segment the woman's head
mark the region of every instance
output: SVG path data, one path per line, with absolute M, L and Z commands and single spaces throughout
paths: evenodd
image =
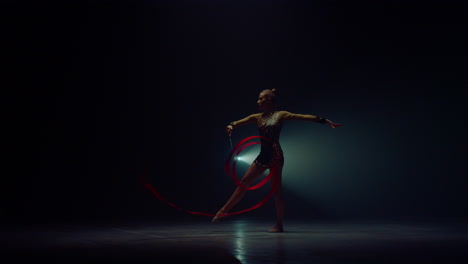
M 277 89 L 266 89 L 262 91 L 261 91 L 259 95 L 259 97 L 257 103 L 259 106 L 260 110 L 265 111 L 272 111 L 275 109 L 277 100 Z

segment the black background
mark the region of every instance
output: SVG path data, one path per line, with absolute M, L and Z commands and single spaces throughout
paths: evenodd
M 283 133 L 285 150 L 295 144 L 309 155 L 309 146 L 325 156 L 315 167 L 337 168 L 319 175 L 329 186 L 315 186 L 324 192 L 314 198 L 301 196 L 291 189 L 286 190 L 289 217 L 387 219 L 466 219 L 466 107 L 466 20 L 462 1 L 168 1 L 2 1 L 3 76 L 2 80 L 4 158 L 2 218 L 16 222 L 39 223 L 154 221 L 165 219 L 204 219 L 178 211 L 159 201 L 139 184 L 141 175 L 148 168 L 148 178 L 169 201 L 192 210 L 213 213 L 224 203 L 234 186 L 222 167 L 231 147 L 223 129 L 227 123 L 257 111 L 256 98 L 262 89 L 277 87 L 284 110 L 323 116 L 344 125 L 334 131 L 316 124 L 288 124 Z M 273 219 L 273 203 L 240 217 L 266 216 Z M 291 167 L 305 165 L 307 159 L 294 163 L 296 158 L 292 151 L 285 156 Z M 255 132 L 252 126 L 233 135 L 234 142 Z M 263 193 L 246 197 L 243 206 L 255 203 Z M 337 194 L 327 198 L 326 192 Z

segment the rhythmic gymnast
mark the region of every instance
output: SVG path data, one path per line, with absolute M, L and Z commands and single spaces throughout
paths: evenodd
M 277 223 L 267 232 L 283 232 L 284 202 L 281 183 L 282 179 L 282 171 L 284 163 L 283 152 L 279 142 L 280 134 L 282 126 L 284 120 L 300 120 L 326 124 L 333 128 L 339 127 L 341 125 L 319 116 L 291 113 L 287 111 L 277 111 L 277 89 L 266 89 L 260 92 L 257 103 L 261 112 L 250 115 L 240 120 L 232 122 L 226 127 L 226 131 L 230 137 L 233 129 L 251 123 L 256 123 L 261 138 L 261 148 L 260 153 L 252 163 L 240 181 L 241 186 L 238 186 L 224 206 L 218 211 L 212 220 L 213 223 L 224 217 L 228 216 L 229 211 L 241 200 L 247 190 L 243 186 L 249 186 L 257 179 L 268 169 L 272 173 L 272 184 L 276 189 L 274 192 L 277 217 Z

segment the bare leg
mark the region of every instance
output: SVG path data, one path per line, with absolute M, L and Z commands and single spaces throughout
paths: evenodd
M 283 232 L 284 230 L 283 226 L 284 210 L 284 200 L 282 190 L 282 170 L 283 166 L 282 164 L 278 164 L 276 168 L 274 170 L 274 175 L 272 175 L 272 181 L 273 186 L 277 185 L 276 189 L 277 188 L 274 194 L 275 196 L 275 202 L 277 218 L 277 222 L 276 223 L 268 232 Z
M 233 193 L 230 198 L 222 208 L 218 212 L 212 220 L 213 223 L 218 221 L 219 219 L 223 217 L 223 214 L 227 214 L 232 208 L 235 205 L 241 200 L 247 190 L 238 186 Z M 242 178 L 240 182 L 244 186 L 248 186 L 261 176 L 266 169 L 259 166 L 254 163 L 253 162 L 247 171 Z

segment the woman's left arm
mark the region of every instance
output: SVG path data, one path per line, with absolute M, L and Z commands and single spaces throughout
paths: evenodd
M 308 121 L 313 122 L 326 124 L 333 128 L 335 128 L 341 126 L 341 124 L 339 124 L 332 122 L 332 121 L 325 118 L 313 115 L 305 114 L 299 114 L 291 113 L 287 111 L 281 111 L 281 119 L 286 120 L 295 120 Z

